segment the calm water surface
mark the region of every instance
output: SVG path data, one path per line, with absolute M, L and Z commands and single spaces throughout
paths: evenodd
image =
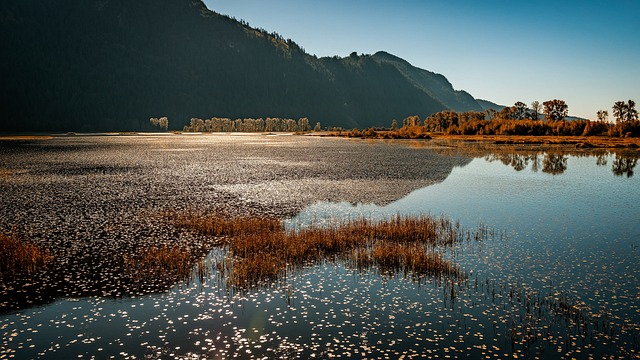
M 417 190 L 387 206 L 322 202 L 310 206 L 286 224 L 296 226 L 361 216 L 380 218 L 397 214 L 443 214 L 457 220 L 470 231 L 486 225 L 494 237 L 480 243 L 469 240 L 447 255 L 469 273 L 469 280 L 458 284 L 354 270 L 342 263 L 330 261 L 291 275 L 282 286 L 273 286 L 238 294 L 227 288 L 214 270 L 202 280 L 179 285 L 167 293 L 120 299 L 89 298 L 66 300 L 4 316 L 0 321 L 3 337 L 1 358 L 243 358 L 326 358 L 330 357 L 407 358 L 426 356 L 437 358 L 515 358 L 520 357 L 567 358 L 637 357 L 640 340 L 640 176 L 614 176 L 610 167 L 616 155 L 610 155 L 605 166 L 598 166 L 594 157 L 568 157 L 565 172 L 553 175 L 527 167 L 519 172 L 500 162 L 477 158 L 464 167 L 456 167 L 445 181 Z M 216 251 L 206 260 L 213 268 L 224 254 Z M 559 316 L 558 308 L 564 306 L 580 309 Z

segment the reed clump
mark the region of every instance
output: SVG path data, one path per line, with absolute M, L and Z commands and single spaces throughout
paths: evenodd
M 377 266 L 382 272 L 401 272 L 418 276 L 443 276 L 461 278 L 465 275 L 451 261 L 444 259 L 439 250 L 456 244 L 464 238 L 459 225 L 444 217 L 418 216 L 396 216 L 389 219 L 375 221 L 363 218 L 345 221 L 329 226 L 314 226 L 300 229 L 286 230 L 282 222 L 276 219 L 255 217 L 232 217 L 219 214 L 190 213 L 184 214 L 168 213 L 176 226 L 192 229 L 206 235 L 220 236 L 220 243 L 228 248 L 227 258 L 218 269 L 226 273 L 231 285 L 244 287 L 285 278 L 287 273 L 303 266 L 323 261 L 340 259 L 361 269 L 366 269 Z
M 0 233 L 0 277 L 5 281 L 10 281 L 21 275 L 30 275 L 42 269 L 46 269 L 53 257 L 48 249 L 45 249 L 35 244 L 22 240 L 18 236 L 10 234 L 8 235 Z
M 459 268 L 454 265 L 451 261 L 445 260 L 441 254 L 436 252 L 432 252 L 420 245 L 400 244 L 393 243 L 389 244 L 380 244 L 373 249 L 373 259 L 382 271 L 393 273 L 400 271 L 416 275 L 439 276 L 462 278 L 463 274 Z
M 174 225 L 180 228 L 186 228 L 195 230 L 202 234 L 216 237 L 221 236 L 233 237 L 245 234 L 252 234 L 265 231 L 270 232 L 284 230 L 284 227 L 280 220 L 270 217 L 263 217 L 249 216 L 247 217 L 233 216 L 221 213 L 205 214 L 207 213 L 189 211 L 185 213 L 180 213 L 169 210 L 166 210 L 160 214 L 171 221 Z
M 135 282 L 152 283 L 156 280 L 162 280 L 163 283 L 186 279 L 191 276 L 191 270 L 194 263 L 193 257 L 188 249 L 175 246 L 161 246 L 149 248 L 136 254 L 124 254 L 124 267 L 126 272 Z

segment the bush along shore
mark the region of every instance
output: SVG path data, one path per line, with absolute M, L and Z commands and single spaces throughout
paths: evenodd
M 506 107 L 500 111 L 488 110 L 484 112 L 472 111 L 464 112 L 444 111 L 433 114 L 422 120 L 417 116 L 409 116 L 404 119 L 400 128 L 397 120 L 393 120 L 390 128 L 372 128 L 361 130 L 357 129 L 332 131 L 329 135 L 363 138 L 390 139 L 426 139 L 447 137 L 488 140 L 494 139 L 497 143 L 572 144 L 588 147 L 640 147 L 640 121 L 633 101 L 629 100 L 628 104 L 619 101 L 614 107 L 615 123 L 608 122 L 608 112 L 603 110 L 598 112 L 598 121 L 583 119 L 567 119 L 567 106 L 560 100 L 553 100 L 564 106 L 561 114 L 553 111 L 553 104 L 545 104 L 545 114 L 539 113 L 540 108 L 538 104 L 535 111 L 526 107 L 525 103 L 517 102 L 513 107 Z M 616 107 L 624 109 L 618 111 Z

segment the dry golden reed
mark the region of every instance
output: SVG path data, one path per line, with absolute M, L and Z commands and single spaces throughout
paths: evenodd
M 49 251 L 29 242 L 26 242 L 14 235 L 8 235 L 0 233 L 0 270 L 1 278 L 9 281 L 20 275 L 31 274 L 41 269 L 45 269 L 52 259 L 52 257 Z
M 138 254 L 124 254 L 124 264 L 125 270 L 134 281 L 145 282 L 152 281 L 156 279 L 163 279 L 180 280 L 189 278 L 191 274 L 191 270 L 194 262 L 189 250 L 175 246 L 171 247 L 167 246 L 162 246 L 146 249 Z
M 192 212 L 181 214 L 165 212 L 176 226 L 191 229 L 206 235 L 218 237 L 219 243 L 228 247 L 228 256 L 217 268 L 227 274 L 231 285 L 243 287 L 280 279 L 286 276 L 287 272 L 319 261 L 340 259 L 361 269 L 377 266 L 383 272 L 402 272 L 418 276 L 444 276 L 458 278 L 465 276 L 452 262 L 443 258 L 438 249 L 454 245 L 463 238 L 459 225 L 444 217 L 418 216 L 396 216 L 389 219 L 375 221 L 363 218 L 341 222 L 332 226 L 286 230 L 282 222 L 275 218 L 247 217 L 237 217 L 213 213 L 209 214 Z
M 226 236 L 231 237 L 243 234 L 248 234 L 266 231 L 271 232 L 285 229 L 279 219 L 267 217 L 236 217 L 218 213 L 208 214 L 196 212 L 179 213 L 169 210 L 160 214 L 171 220 L 175 226 L 192 229 L 197 231 L 205 235 L 216 236 Z

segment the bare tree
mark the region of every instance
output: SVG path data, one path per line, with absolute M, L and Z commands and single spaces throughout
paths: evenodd
M 615 102 L 612 108 L 613 110 L 613 114 L 616 119 L 616 122 L 624 122 L 626 118 L 626 112 L 627 106 L 624 101 L 619 101 Z
M 537 120 L 539 119 L 539 115 L 542 109 L 542 108 L 541 104 L 537 101 L 533 101 L 531 104 L 531 108 L 530 117 L 532 120 Z
M 497 111 L 493 109 L 488 109 L 484 112 L 486 113 L 486 117 L 488 120 L 492 120 L 496 117 L 497 113 Z
M 568 106 L 564 100 L 555 99 L 553 100 L 545 101 L 543 104 L 546 117 L 548 121 L 559 121 L 564 119 L 568 114 Z
M 627 111 L 626 122 L 630 122 L 638 120 L 638 112 L 635 108 L 635 101 L 631 100 L 628 100 L 627 105 Z
M 514 105 L 514 109 L 515 117 L 517 120 L 521 120 L 525 118 L 527 113 L 527 105 L 521 101 L 517 101 Z
M 620 101 L 615 102 L 613 108 L 613 113 L 617 123 L 620 122 L 630 122 L 638 120 L 638 112 L 635 108 L 635 101 L 629 99 L 628 102 Z
M 598 121 L 603 122 L 607 122 L 608 120 L 608 111 L 606 110 L 599 110 L 597 113 L 597 115 Z

